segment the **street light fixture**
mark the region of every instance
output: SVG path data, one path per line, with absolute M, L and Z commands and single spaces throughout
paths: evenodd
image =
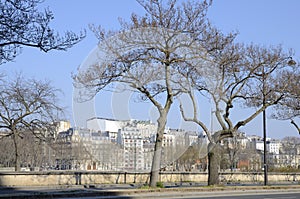
M 297 64 L 295 60 L 292 59 L 292 57 L 289 57 L 289 61 L 287 62 L 288 66 L 295 66 Z

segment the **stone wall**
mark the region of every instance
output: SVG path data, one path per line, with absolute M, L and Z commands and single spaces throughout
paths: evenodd
M 49 172 L 21 172 L 17 173 L 13 172 L 4 172 L 0 173 L 0 186 L 48 186 L 71 185 L 100 184 L 113 184 L 134 183 L 143 184 L 149 182 L 149 173 L 115 172 L 93 172 L 55 171 Z M 188 182 L 207 183 L 207 173 L 179 172 L 161 172 L 159 181 L 168 183 L 177 182 Z M 233 173 L 220 173 L 220 179 L 222 183 L 262 183 L 264 179 L 264 176 L 262 172 L 248 173 L 235 172 Z M 268 173 L 268 180 L 270 183 L 291 182 L 298 182 L 300 179 L 300 173 Z

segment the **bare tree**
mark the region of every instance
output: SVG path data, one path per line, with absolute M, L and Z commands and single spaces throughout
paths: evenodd
M 23 138 L 25 133 L 30 133 L 34 135 L 34 137 L 44 140 L 46 137 L 50 137 L 55 130 L 55 122 L 61 115 L 63 110 L 58 104 L 57 106 L 58 101 L 57 97 L 58 91 L 50 85 L 50 82 L 46 81 L 39 81 L 35 79 L 25 79 L 22 75 L 18 75 L 12 80 L 4 81 L 4 83 L 0 85 L 0 128 L 7 132 L 1 136 L 4 137 L 12 137 L 14 145 L 15 155 L 15 170 L 20 171 L 20 158 L 19 139 Z
M 110 88 L 107 86 L 117 82 L 124 83 L 139 94 L 140 100 L 148 100 L 157 108 L 159 115 L 157 120 L 158 126 L 156 137 L 155 150 L 152 165 L 150 181 L 150 186 L 155 187 L 158 179 L 161 161 L 162 145 L 163 134 L 167 120 L 167 116 L 175 98 L 181 92 L 186 89 L 186 77 L 192 74 L 193 67 L 207 65 L 207 53 L 203 47 L 204 43 L 215 36 L 217 32 L 210 25 L 207 19 L 206 14 L 207 10 L 211 3 L 206 1 L 186 1 L 179 6 L 176 0 L 163 1 L 143 0 L 136 0 L 144 9 L 146 14 L 140 17 L 133 13 L 129 23 L 121 22 L 122 27 L 119 32 L 106 32 L 100 28 L 92 27 L 100 41 L 99 51 L 105 54 L 98 61 L 83 71 L 79 70 L 77 75 L 74 76 L 75 86 L 94 90 L 90 96 L 94 96 L 97 92 L 104 88 Z
M 204 131 L 207 135 L 210 142 L 208 146 L 209 167 L 208 184 L 211 185 L 219 184 L 219 177 L 218 172 L 220 163 L 220 159 L 218 151 L 220 141 L 226 138 L 234 137 L 238 129 L 251 121 L 268 107 L 276 104 L 285 97 L 285 89 L 287 86 L 287 82 L 284 82 L 279 86 L 276 76 L 281 70 L 285 70 L 290 60 L 290 55 L 282 50 L 281 46 L 268 48 L 252 45 L 246 47 L 242 45 L 231 42 L 219 49 L 221 50 L 209 51 L 215 62 L 214 71 L 206 79 L 203 74 L 195 75 L 196 79 L 192 81 L 190 86 L 191 90 L 188 93 L 194 107 L 194 113 L 192 117 L 187 117 L 184 113 L 182 105 L 181 110 L 184 120 L 196 122 Z M 216 119 L 220 129 L 212 132 L 204 122 L 199 119 L 198 114 L 197 100 L 194 94 L 195 90 L 210 98 L 214 109 L 211 113 Z M 233 120 L 231 114 L 235 107 L 242 104 L 248 106 L 257 107 L 248 113 L 250 114 L 244 119 Z
M 281 73 L 279 76 L 282 82 L 287 82 L 288 80 L 288 86 L 286 90 L 286 95 L 285 99 L 278 103 L 278 104 L 274 109 L 275 111 L 272 117 L 276 119 L 285 120 L 290 120 L 292 125 L 296 128 L 299 134 L 300 134 L 300 127 L 298 123 L 297 122 L 297 117 L 299 120 L 300 114 L 300 72 L 299 65 L 295 65 L 297 66 L 292 70 Z
M 200 158 L 199 157 L 199 148 L 195 145 L 191 145 L 193 146 L 189 146 L 187 150 L 176 160 L 178 164 L 179 167 L 183 167 L 184 171 L 191 171 L 197 162 Z
M 82 32 L 78 35 L 70 31 L 67 31 L 64 36 L 60 36 L 55 30 L 50 27 L 50 23 L 54 17 L 52 12 L 48 9 L 43 12 L 38 11 L 39 4 L 43 2 L 43 0 L 1 0 L 0 3 L 0 64 L 11 61 L 22 52 L 21 50 L 24 46 L 37 48 L 44 52 L 47 52 L 51 50 L 65 50 L 71 47 L 80 41 L 85 37 L 85 32 Z
M 49 164 L 49 156 L 46 152 L 49 147 L 50 143 L 49 144 L 43 140 L 35 137 L 32 133 L 28 132 L 24 132 L 22 135 L 22 139 L 19 139 L 18 145 L 19 149 L 19 154 L 20 164 L 22 167 L 26 167 L 32 170 L 37 169 L 35 168 L 41 169 L 45 169 Z M 11 148 L 12 152 L 14 152 L 14 148 Z M 16 158 L 15 157 L 14 154 L 12 157 Z M 12 137 L 9 138 L 12 139 Z

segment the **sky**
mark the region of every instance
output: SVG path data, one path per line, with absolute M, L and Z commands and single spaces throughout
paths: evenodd
M 62 105 L 67 107 L 66 118 L 71 121 L 73 126 L 84 126 L 83 118 L 92 116 L 85 116 L 85 107 L 81 107 L 77 103 L 73 103 L 74 92 L 71 76 L 84 61 L 97 44 L 97 39 L 89 29 L 89 24 L 99 25 L 108 30 L 118 30 L 119 26 L 118 18 L 128 19 L 132 12 L 138 13 L 143 13 L 143 10 L 135 0 L 111 0 L 107 1 L 91 0 L 46 0 L 40 5 L 41 9 L 48 7 L 53 13 L 55 17 L 51 25 L 55 29 L 62 34 L 68 30 L 78 32 L 84 29 L 87 31 L 87 37 L 81 42 L 67 51 L 52 51 L 48 53 L 44 53 L 36 49 L 30 48 L 24 48 L 21 54 L 12 62 L 1 65 L 0 70 L 8 75 L 12 75 L 20 71 L 28 77 L 32 77 L 51 80 L 54 86 L 62 90 L 64 95 L 60 96 Z M 300 60 L 300 11 L 300 0 L 215 0 L 208 13 L 210 22 L 224 32 L 238 31 L 239 33 L 237 40 L 241 42 L 250 43 L 255 43 L 268 46 L 282 44 L 284 48 L 293 48 L 295 51 L 295 60 Z M 119 94 L 107 92 L 100 92 L 93 101 L 88 104 L 90 110 L 94 116 L 121 119 L 126 119 L 130 118 L 148 120 L 156 117 L 156 113 L 153 107 L 146 103 L 136 103 L 131 93 L 123 93 Z M 296 130 L 287 122 L 279 121 L 268 119 L 267 123 L 268 137 L 277 138 L 281 139 L 286 136 L 297 136 Z M 247 126 L 240 129 L 250 135 L 254 134 L 262 136 L 261 116 L 259 116 Z M 182 124 L 178 111 L 172 108 L 168 124 L 172 128 L 180 128 L 187 124 Z M 207 124 L 214 128 L 214 121 L 210 117 L 210 109 L 203 111 L 202 116 Z M 241 110 L 235 112 L 235 117 L 241 117 L 247 115 L 249 110 Z M 202 104 L 205 107 L 210 104 L 208 100 L 204 100 Z M 122 118 L 122 112 L 130 112 Z

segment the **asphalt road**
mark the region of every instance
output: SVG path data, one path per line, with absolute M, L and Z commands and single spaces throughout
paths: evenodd
M 187 192 L 172 192 L 158 193 L 156 192 L 144 194 L 139 193 L 137 194 L 124 195 L 114 196 L 104 196 L 84 197 L 79 197 L 85 199 L 98 199 L 109 198 L 132 199 L 140 199 L 138 198 L 145 199 L 151 198 L 168 199 L 198 199 L 196 198 L 203 199 L 300 199 L 300 190 L 262 190 L 257 190 L 255 191 L 249 191 L 243 192 L 239 191 L 227 192 L 229 191 L 205 192 L 195 192 L 191 193 Z M 78 197 L 67 198 L 70 199 L 78 199 Z M 62 199 L 67 199 L 65 198 L 59 198 Z
M 192 199 L 197 199 L 195 198 L 204 199 L 213 199 L 211 198 L 220 199 L 299 199 L 300 197 L 300 192 L 296 193 L 274 193 L 276 194 L 270 193 L 262 193 L 250 194 L 246 193 L 242 194 L 230 194 L 224 193 L 221 195 L 214 195 L 214 194 L 206 196 L 187 196 L 175 197 L 177 196 L 171 197 L 164 197 L 167 198 L 173 198 Z
M 104 185 L 100 186 L 81 186 L 59 187 L 22 187 L 6 188 L 4 187 L 0 188 L 0 199 L 4 199 L 11 198 L 9 199 L 32 198 L 44 198 L 77 199 L 81 198 L 88 199 L 113 198 L 134 199 L 140 198 L 144 199 L 159 198 L 165 199 L 170 198 L 174 199 L 178 198 L 189 199 L 193 199 L 197 198 L 202 199 L 210 199 L 214 198 L 219 199 L 239 199 L 237 198 L 247 199 L 300 199 L 300 185 L 294 185 L 262 187 L 241 186 L 237 187 L 233 186 L 229 187 L 221 187 L 209 188 L 197 187 L 183 188 L 185 187 L 177 188 L 171 188 L 151 190 L 145 190 L 136 188 L 129 185 Z

